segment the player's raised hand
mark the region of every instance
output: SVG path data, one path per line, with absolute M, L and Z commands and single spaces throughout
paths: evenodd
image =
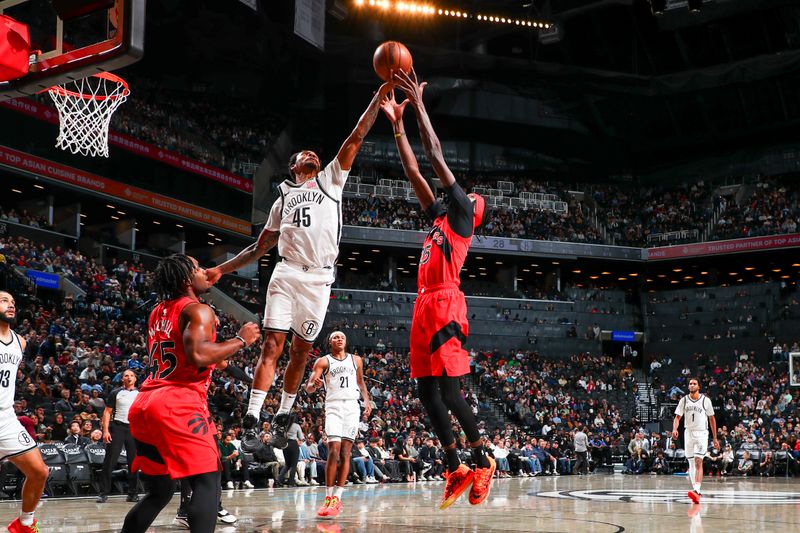
M 409 101 L 407 98 L 402 103 L 398 104 L 395 98 L 394 91 L 392 90 L 385 95 L 381 102 L 381 108 L 389 120 L 394 124 L 400 122 L 402 119 L 405 108 Z
M 411 103 L 415 108 L 422 105 L 422 98 L 424 90 L 427 85 L 427 82 L 419 83 L 415 72 L 412 68 L 410 74 L 400 70 L 393 73 L 393 80 L 396 86 L 404 92 Z
M 249 346 L 258 340 L 261 336 L 260 327 L 256 324 L 252 322 L 248 322 L 241 327 L 238 334 L 245 342 L 247 346 Z
M 217 267 L 212 267 L 205 270 L 207 282 L 213 285 L 221 278 L 222 274 L 221 270 Z

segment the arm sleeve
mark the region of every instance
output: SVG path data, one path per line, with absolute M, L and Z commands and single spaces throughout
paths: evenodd
M 459 235 L 463 237 L 469 237 L 473 235 L 473 207 L 472 203 L 464 191 L 458 183 L 454 183 L 451 187 L 445 189 L 450 201 L 447 213 L 448 221 L 451 227 Z
M 237 366 L 232 364 L 227 364 L 229 365 L 223 371 L 236 379 L 245 383 L 249 384 L 253 381 L 242 369 Z
M 447 211 L 443 204 L 437 199 L 432 203 L 428 207 L 425 211 L 427 215 L 432 221 L 441 216 L 446 215 Z
M 283 197 L 283 193 L 279 188 L 280 196 L 274 203 L 272 207 L 265 227 L 270 231 L 279 232 L 281 223 L 281 211 L 282 211 L 284 202 Z

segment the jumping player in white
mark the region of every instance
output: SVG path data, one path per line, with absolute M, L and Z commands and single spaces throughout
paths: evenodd
M 11 294 L 5 291 L 0 291 L 0 461 L 7 459 L 17 467 L 25 476 L 22 492 L 22 513 L 7 526 L 10 533 L 39 533 L 40 529 L 33 514 L 42 495 L 49 471 L 43 460 L 34 440 L 19 422 L 14 411 L 15 384 L 17 373 L 26 345 L 26 340 L 13 331 L 12 327 L 16 322 L 15 300 Z
M 368 391 L 364 379 L 362 358 L 346 352 L 346 335 L 340 331 L 335 331 L 329 337 L 331 353 L 317 359 L 306 387 L 307 393 L 313 393 L 321 387 L 325 386 L 325 431 L 328 441 L 328 457 L 326 467 L 326 496 L 324 504 L 317 512 L 318 517 L 336 517 L 342 509 L 341 497 L 349 471 L 349 464 L 352 446 L 357 434 L 361 416 L 358 400 L 360 396 L 364 404 L 364 414 L 369 417 L 371 410 Z
M 339 251 L 342 224 L 341 205 L 343 189 L 353 162 L 365 137 L 374 123 L 380 108 L 380 102 L 391 86 L 387 82 L 380 87 L 354 129 L 341 147 L 335 159 L 321 170 L 318 155 L 307 149 L 290 157 L 289 169 L 294 181 L 286 180 L 279 186 L 279 197 L 272 206 L 267 222 L 257 240 L 233 258 L 219 266 L 206 270 L 208 282 L 214 283 L 222 276 L 257 260 L 277 244 L 280 261 L 274 269 L 267 291 L 264 321 L 265 338 L 256 368 L 246 416 L 243 421 L 242 450 L 252 452 L 261 447 L 257 426 L 260 412 L 268 391 L 273 384 L 278 360 L 283 350 L 287 334 L 293 332 L 289 361 L 284 374 L 284 386 L 278 411 L 272 422 L 273 446 L 284 449 L 287 445 L 286 433 L 293 420 L 291 412 L 306 366 L 309 351 L 323 324 L 334 279 L 334 267 Z
M 676 408 L 672 435 L 673 439 L 678 439 L 679 435 L 678 429 L 681 418 L 685 418 L 684 423 L 685 428 L 684 441 L 685 454 L 689 464 L 688 476 L 694 490 L 688 491 L 688 496 L 695 504 L 699 504 L 701 499 L 700 489 L 703 476 L 703 460 L 708 450 L 708 428 L 710 423 L 714 447 L 718 449 L 717 428 L 714 409 L 711 400 L 700 392 L 699 382 L 697 378 L 691 378 L 688 383 L 689 395 L 682 397 Z

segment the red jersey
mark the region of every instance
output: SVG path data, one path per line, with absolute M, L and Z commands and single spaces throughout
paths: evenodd
M 202 401 L 205 402 L 212 371 L 215 365 L 199 368 L 190 363 L 186 358 L 183 341 L 183 333 L 179 324 L 179 317 L 186 306 L 198 301 L 187 297 L 182 297 L 178 299 L 160 302 L 151 312 L 148 323 L 148 349 L 151 365 L 148 369 L 148 376 L 140 388 L 141 393 L 165 387 L 179 387 L 194 391 L 202 397 Z M 216 338 L 216 330 L 211 340 Z
M 433 227 L 425 238 L 418 268 L 418 290 L 422 291 L 437 285 L 448 284 L 453 284 L 457 286 L 460 284 L 460 272 L 465 262 L 472 238 L 459 235 L 451 227 L 447 213 L 439 216 L 434 220 Z

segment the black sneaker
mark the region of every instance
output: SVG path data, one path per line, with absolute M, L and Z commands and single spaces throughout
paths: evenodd
M 259 450 L 263 445 L 259 438 L 259 431 L 257 427 L 259 420 L 254 415 L 247 413 L 242 422 L 242 426 L 244 430 L 241 439 L 241 450 L 248 453 L 253 453 Z
M 288 443 L 287 433 L 289 428 L 294 421 L 294 415 L 291 413 L 282 413 L 275 416 L 272 423 L 272 434 L 271 443 L 275 448 L 284 449 L 287 447 Z
M 96 500 L 96 503 L 103 503 L 107 502 L 108 498 L 108 496 L 104 494 L 100 494 Z
M 133 502 L 133 503 L 141 501 L 140 500 L 140 498 L 138 494 L 129 494 L 126 499 L 127 502 Z

